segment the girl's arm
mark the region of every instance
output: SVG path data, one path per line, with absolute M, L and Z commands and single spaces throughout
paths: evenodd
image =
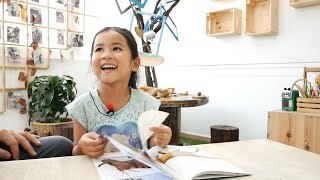
M 80 138 L 86 133 L 87 133 L 87 130 L 76 120 L 75 119 L 73 124 L 74 128 L 74 147 L 72 153 L 72 155 L 82 155 L 84 154 L 81 149 L 78 143 L 79 143 Z

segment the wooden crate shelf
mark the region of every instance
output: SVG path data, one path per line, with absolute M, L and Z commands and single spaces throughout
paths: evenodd
M 290 0 L 290 6 L 297 8 L 303 7 L 316 5 L 320 5 L 320 0 Z
M 308 151 L 320 154 L 320 130 L 319 132 L 320 124 L 320 114 L 310 113 L 295 112 L 281 111 L 269 111 L 268 114 L 268 139 L 289 145 L 295 147 Z
M 219 36 L 232 35 L 241 34 L 241 16 L 242 18 L 241 10 L 236 8 L 232 8 L 230 9 L 226 9 L 224 10 L 207 13 L 206 20 L 206 32 L 207 36 Z
M 247 0 L 246 9 L 246 35 L 255 36 L 272 35 L 277 33 L 278 27 L 278 0 Z
M 320 99 L 301 98 L 297 98 L 297 111 L 300 112 L 319 113 L 320 113 Z

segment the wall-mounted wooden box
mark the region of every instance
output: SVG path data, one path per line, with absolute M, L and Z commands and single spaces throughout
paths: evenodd
M 247 0 L 246 9 L 246 35 L 255 36 L 269 35 L 276 34 L 278 29 L 278 0 Z
M 232 8 L 230 9 L 226 9 L 224 10 L 207 13 L 206 18 L 206 32 L 207 36 L 219 36 L 228 35 L 241 34 L 241 17 L 242 17 L 240 9 Z
M 290 6 L 297 8 L 303 7 L 316 5 L 320 5 L 320 0 L 290 0 Z

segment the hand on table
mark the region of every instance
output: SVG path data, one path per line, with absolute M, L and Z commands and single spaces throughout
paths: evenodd
M 0 141 L 10 147 L 11 153 L 7 151 L 0 148 L 0 158 L 5 159 L 11 159 L 11 155 L 14 160 L 19 160 L 19 145 L 20 145 L 32 156 L 37 156 L 37 154 L 34 150 L 30 143 L 35 144 L 33 145 L 40 146 L 41 144 L 39 140 L 38 141 L 39 136 L 36 136 L 31 134 L 27 132 L 17 133 L 11 130 L 8 130 L 4 129 L 0 131 Z

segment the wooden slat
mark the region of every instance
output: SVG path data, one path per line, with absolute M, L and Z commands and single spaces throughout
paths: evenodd
M 320 4 L 320 1 L 318 0 L 290 0 L 290 6 L 297 8 L 309 6 L 318 5 Z
M 297 106 L 297 107 L 308 108 L 320 109 L 320 104 L 305 103 L 299 103 L 298 101 Z
M 305 68 L 306 72 L 320 72 L 320 68 Z M 320 4 L 320 1 L 319 2 Z
M 320 113 L 320 109 L 305 108 L 301 107 L 297 107 L 297 111 L 300 112 L 316 113 Z
M 315 103 L 320 104 L 320 99 L 316 99 L 306 98 L 297 98 L 297 102 L 313 103 Z

